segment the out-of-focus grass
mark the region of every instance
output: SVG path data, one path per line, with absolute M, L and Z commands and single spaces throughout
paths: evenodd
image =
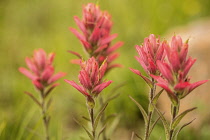
M 69 59 L 76 58 L 66 51 L 71 50 L 79 52 L 85 56 L 81 45 L 77 39 L 68 29 L 70 26 L 77 28 L 73 20 L 74 15 L 81 17 L 82 4 L 96 1 L 79 0 L 60 1 L 54 0 L 49 1 L 33 0 L 0 0 L 0 25 L 1 29 L 0 34 L 0 78 L 0 139 L 5 140 L 36 140 L 41 138 L 43 133 L 39 109 L 23 92 L 28 91 L 38 95 L 28 79 L 18 72 L 18 67 L 22 66 L 26 66 L 24 62 L 25 56 L 30 56 L 35 48 L 43 48 L 48 52 L 56 52 L 56 56 L 55 61 L 56 71 L 63 71 L 68 73 L 65 79 L 70 79 L 77 80 L 78 66 L 69 63 Z M 151 33 L 159 35 L 164 34 L 167 29 L 179 25 L 210 15 L 209 7 L 210 3 L 208 0 L 174 0 L 170 1 L 162 0 L 100 0 L 99 3 L 101 9 L 109 11 L 112 17 L 114 23 L 112 32 L 120 34 L 116 40 L 121 40 L 125 42 L 124 46 L 118 50 L 121 55 L 116 62 L 123 64 L 124 68 L 119 68 L 111 71 L 106 78 L 115 81 L 103 94 L 110 91 L 113 87 L 123 82 L 128 83 L 119 90 L 123 94 L 118 98 L 109 104 L 107 111 L 108 113 L 115 112 L 121 114 L 121 120 L 119 126 L 127 130 L 129 136 L 134 129 L 138 131 L 144 124 L 137 125 L 141 123 L 141 116 L 136 106 L 128 99 L 128 95 L 131 95 L 144 105 L 147 103 L 146 96 L 147 88 L 141 79 L 133 73 L 129 71 L 128 67 L 140 69 L 139 65 L 134 58 L 135 53 L 134 45 L 142 43 L 143 39 Z M 87 136 L 81 128 L 73 121 L 72 117 L 80 118 L 81 115 L 86 114 L 85 101 L 83 96 L 62 80 L 60 80 L 61 85 L 53 92 L 53 104 L 50 111 L 52 117 L 50 131 L 53 140 L 59 140 L 63 139 L 74 140 L 80 139 L 80 136 Z M 158 139 L 163 132 L 158 126 L 151 138 Z M 185 137 L 187 133 L 193 136 L 188 139 L 195 139 L 199 136 L 187 129 L 180 137 Z M 205 126 L 199 134 L 204 139 L 209 136 L 207 133 L 209 126 Z

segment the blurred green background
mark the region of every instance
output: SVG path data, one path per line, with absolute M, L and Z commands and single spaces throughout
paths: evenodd
M 72 27 L 78 29 L 73 19 L 73 15 L 82 16 L 82 5 L 96 1 L 80 0 L 49 0 L 0 0 L 0 6 L 0 79 L 0 140 L 35 140 L 42 139 L 43 132 L 39 109 L 28 96 L 23 93 L 25 90 L 38 95 L 31 82 L 28 78 L 19 73 L 18 69 L 20 66 L 27 67 L 24 60 L 26 56 L 31 56 L 34 49 L 42 48 L 48 52 L 56 52 L 55 64 L 55 70 L 69 73 L 65 78 L 77 81 L 79 67 L 68 62 L 76 57 L 66 52 L 69 50 L 80 52 L 85 57 L 82 46 L 76 37 L 67 28 Z M 126 81 L 126 85 L 118 90 L 122 93 L 120 97 L 111 102 L 107 109 L 107 113 L 118 113 L 120 117 L 119 123 L 111 138 L 115 140 L 120 140 L 129 139 L 133 130 L 139 133 L 143 133 L 143 126 L 142 117 L 136 106 L 127 96 L 131 95 L 137 100 L 146 108 L 147 98 L 147 87 L 139 77 L 134 74 L 127 68 L 142 69 L 134 57 L 136 54 L 134 45 L 143 43 L 143 38 L 152 33 L 158 35 L 164 35 L 168 29 L 194 21 L 201 18 L 210 16 L 210 0 L 107 0 L 100 0 L 99 4 L 102 10 L 106 10 L 112 15 L 112 19 L 114 23 L 112 33 L 118 33 L 118 38 L 113 41 L 124 41 L 124 46 L 119 49 L 120 56 L 115 62 L 124 65 L 124 67 L 114 69 L 107 75 L 106 79 L 115 81 L 111 86 L 104 91 L 104 95 L 117 85 Z M 50 131 L 53 140 L 79 140 L 81 136 L 87 137 L 84 131 L 73 121 L 72 117 L 80 118 L 82 114 L 87 114 L 85 106 L 85 98 L 77 91 L 63 81 L 64 78 L 59 81 L 60 86 L 55 89 L 52 94 L 53 98 L 53 104 L 50 111 L 52 117 Z M 189 128 L 183 131 L 179 138 L 185 140 L 200 139 L 207 140 L 210 136 L 208 133 L 209 126 L 206 125 L 199 133 L 194 133 L 194 130 Z M 151 139 L 159 139 L 160 135 L 164 140 L 164 133 L 160 124 L 156 128 Z

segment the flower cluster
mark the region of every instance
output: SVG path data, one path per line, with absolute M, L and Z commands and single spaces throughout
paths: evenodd
M 107 68 L 107 72 L 110 68 L 121 66 L 117 64 L 111 64 L 111 62 L 115 60 L 119 55 L 118 53 L 113 52 L 124 44 L 122 42 L 118 42 L 112 46 L 111 45 L 111 41 L 117 37 L 117 34 L 110 34 L 112 26 L 111 16 L 110 16 L 108 12 L 100 10 L 99 6 L 98 6 L 94 4 L 90 3 L 83 7 L 83 17 L 81 21 L 76 15 L 74 18 L 75 21 L 82 33 L 82 34 L 75 29 L 71 28 L 69 29 L 73 32 L 83 45 L 88 54 L 89 54 L 91 58 L 92 56 L 96 58 L 96 59 L 99 63 L 100 66 L 104 61 L 106 59 L 108 65 Z
M 135 57 L 136 59 L 147 73 L 150 77 L 150 74 L 157 75 L 161 74 L 160 73 L 156 63 L 158 61 L 164 61 L 165 55 L 164 47 L 166 44 L 166 42 L 164 41 L 162 42 L 161 43 L 159 38 L 156 38 L 154 34 L 151 34 L 150 36 L 144 39 L 144 43 L 141 46 L 137 45 L 135 47 L 138 54 L 139 55 Z M 140 76 L 145 80 L 147 84 L 152 85 L 152 83 L 151 79 L 147 78 L 147 77 L 142 75 L 140 71 L 135 69 L 130 68 L 131 71 Z
M 102 79 L 107 68 L 107 64 L 105 61 L 100 67 L 99 65 L 97 61 L 96 61 L 94 57 L 92 57 L 87 60 L 88 61 L 81 62 L 80 67 L 81 65 L 81 70 L 80 70 L 78 78 L 81 85 L 79 85 L 75 82 L 74 81 L 64 80 L 71 85 L 84 95 L 87 97 L 96 97 L 101 91 L 112 83 L 112 81 L 102 81 Z
M 197 87 L 207 82 L 209 80 L 204 80 L 193 83 L 190 83 L 190 79 L 187 75 L 190 69 L 195 62 L 197 60 L 187 56 L 188 50 L 188 42 L 187 40 L 184 44 L 180 36 L 173 36 L 172 38 L 171 45 L 168 44 L 164 47 L 166 52 L 167 60 L 168 61 L 164 62 L 159 60 L 157 62 L 158 69 L 160 70 L 162 76 L 159 76 L 151 75 L 156 81 L 157 79 L 157 85 L 161 87 L 166 90 L 170 98 L 174 104 L 177 104 L 178 100 L 183 98 L 187 95 L 193 90 Z
M 33 57 L 30 58 L 28 57 L 27 56 L 25 60 L 29 70 L 25 68 L 21 67 L 19 69 L 20 72 L 26 76 L 31 79 L 36 88 L 41 91 L 46 87 L 50 85 L 56 81 L 60 78 L 66 75 L 65 73 L 61 72 L 58 73 L 54 75 L 54 68 L 52 64 L 54 59 L 55 55 L 54 53 L 51 53 L 47 56 L 46 52 L 42 49 L 39 49 L 34 51 Z M 55 84 L 51 86 L 56 86 L 59 84 Z

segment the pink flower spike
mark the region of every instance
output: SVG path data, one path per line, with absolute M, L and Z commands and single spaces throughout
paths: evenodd
M 26 69 L 21 67 L 19 69 L 20 72 L 32 80 L 36 80 L 37 78 L 37 76 L 36 76 Z
M 85 90 L 83 87 L 77 84 L 73 81 L 72 81 L 65 79 L 64 81 L 71 85 L 72 86 L 84 95 L 86 96 L 90 96 Z
M 63 72 L 59 72 L 53 76 L 48 80 L 48 84 L 50 84 L 56 81 L 62 77 L 63 77 L 67 74 Z
M 98 94 L 104 89 L 112 83 L 112 81 L 107 81 L 109 82 L 105 82 L 98 85 L 93 89 L 92 93 L 97 94 Z

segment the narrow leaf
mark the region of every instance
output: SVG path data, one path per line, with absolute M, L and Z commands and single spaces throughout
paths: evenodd
M 194 118 L 194 119 L 187 123 L 186 123 L 183 125 L 174 133 L 173 138 L 176 139 L 177 139 L 178 134 L 180 133 L 182 129 L 192 123 L 196 118 Z
M 139 135 L 135 133 L 135 136 L 141 140 L 143 140 Z
M 107 103 L 118 97 L 121 93 L 119 93 L 117 94 L 112 96 L 106 100 Z
M 131 139 L 132 140 L 134 139 L 135 132 L 132 132 Z
M 160 115 L 152 125 L 149 132 L 149 137 L 151 133 L 157 123 L 160 119 L 161 118 Z M 161 114 L 164 115 L 166 113 Z
M 101 134 L 103 133 L 106 127 L 106 126 L 105 124 L 99 132 L 98 137 L 99 140 Z
M 171 127 L 173 128 L 171 129 L 175 129 L 176 127 L 185 115 L 190 112 L 196 109 L 196 107 L 189 109 L 181 113 L 181 114 L 174 118 L 173 122 Z
M 152 100 L 152 104 L 156 105 L 157 102 L 161 94 L 164 90 L 165 89 L 163 89 L 159 91 Z
M 144 109 L 135 99 L 130 96 L 129 97 L 138 107 L 142 114 L 146 125 L 148 124 L 148 119 L 146 118 L 148 118 L 147 114 Z
M 83 119 L 90 122 L 90 119 L 84 116 L 82 116 Z
M 86 132 L 90 138 L 91 140 L 95 140 L 94 139 L 91 133 L 78 121 L 74 118 L 73 118 L 75 122 L 83 128 Z
M 165 118 L 161 112 L 159 111 L 155 105 L 153 105 L 156 111 L 160 117 L 161 120 L 164 126 L 165 132 L 167 138 L 169 137 L 169 133 L 170 129 L 169 131 L 169 126 Z
M 106 108 L 108 104 L 108 103 L 104 105 L 104 106 L 100 111 L 96 117 L 94 121 L 94 130 L 95 130 L 102 115 Z
M 42 108 L 42 106 L 40 102 L 33 96 L 34 95 L 30 93 L 25 91 L 24 93 L 28 95 L 30 98 L 31 96 L 31 98 L 38 106 Z

